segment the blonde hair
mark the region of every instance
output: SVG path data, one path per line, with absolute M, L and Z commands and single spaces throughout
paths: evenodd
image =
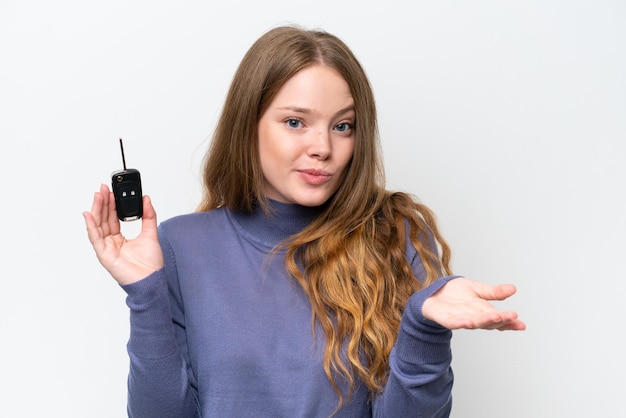
M 433 213 L 410 194 L 385 191 L 374 96 L 366 74 L 351 50 L 337 37 L 321 30 L 307 30 L 292 26 L 282 26 L 268 31 L 254 43 L 245 55 L 234 76 L 204 164 L 204 196 L 198 210 L 205 211 L 222 206 L 250 213 L 257 205 L 267 211 L 268 203 L 263 193 L 264 179 L 259 160 L 257 130 L 259 120 L 283 84 L 303 68 L 317 64 L 328 66 L 339 72 L 348 84 L 355 104 L 356 120 L 354 153 L 343 182 L 324 207 L 322 213 L 306 228 L 283 243 L 277 250 L 286 249 L 286 268 L 306 292 L 313 311 L 312 324 L 319 323 L 326 337 L 324 368 L 339 397 L 338 409 L 355 388 L 355 376 L 361 379 L 373 393 L 381 390 L 387 379 L 389 368 L 389 355 L 397 337 L 404 307 L 411 295 L 444 274 L 450 274 L 450 249 L 440 234 Z M 425 275 L 417 280 L 406 257 L 408 240 L 414 246 L 423 263 Z M 344 378 L 349 384 L 349 394 L 342 394 L 336 378 Z M 305 268 L 301 271 L 298 262 Z

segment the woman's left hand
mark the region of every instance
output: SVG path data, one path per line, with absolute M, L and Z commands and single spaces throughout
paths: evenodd
M 461 277 L 451 280 L 424 302 L 422 309 L 423 316 L 451 330 L 458 329 L 472 329 L 523 330 L 527 327 L 524 322 L 518 319 L 517 313 L 513 311 L 501 311 L 492 305 L 489 301 L 502 301 L 516 293 L 516 287 L 510 284 L 490 285 L 486 283 Z

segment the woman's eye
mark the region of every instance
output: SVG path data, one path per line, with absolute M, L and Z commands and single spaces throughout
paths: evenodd
M 286 121 L 288 127 L 293 128 L 299 128 L 302 124 L 302 123 L 299 119 L 295 119 L 291 118 Z
M 337 131 L 344 132 L 348 131 L 352 129 L 352 124 L 347 122 L 342 122 L 344 123 L 339 123 L 335 128 Z

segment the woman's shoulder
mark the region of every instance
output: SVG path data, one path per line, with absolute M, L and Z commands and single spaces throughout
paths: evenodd
M 226 215 L 226 210 L 222 208 L 218 208 L 213 210 L 192 212 L 174 216 L 165 220 L 160 223 L 159 228 L 160 231 L 164 231 L 170 234 L 174 233 L 179 234 L 193 234 L 194 232 L 203 231 L 214 228 L 224 223 Z

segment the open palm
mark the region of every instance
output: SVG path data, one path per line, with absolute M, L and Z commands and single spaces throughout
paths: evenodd
M 88 237 L 100 262 L 119 284 L 123 285 L 132 283 L 142 279 L 163 266 L 163 259 L 157 233 L 157 227 L 156 214 L 148 196 L 143 196 L 143 214 L 140 234 L 136 238 L 126 239 L 121 232 L 120 222 L 117 218 L 113 194 L 106 185 L 102 185 L 99 191 L 95 193 L 91 211 L 83 213 L 87 228 Z

